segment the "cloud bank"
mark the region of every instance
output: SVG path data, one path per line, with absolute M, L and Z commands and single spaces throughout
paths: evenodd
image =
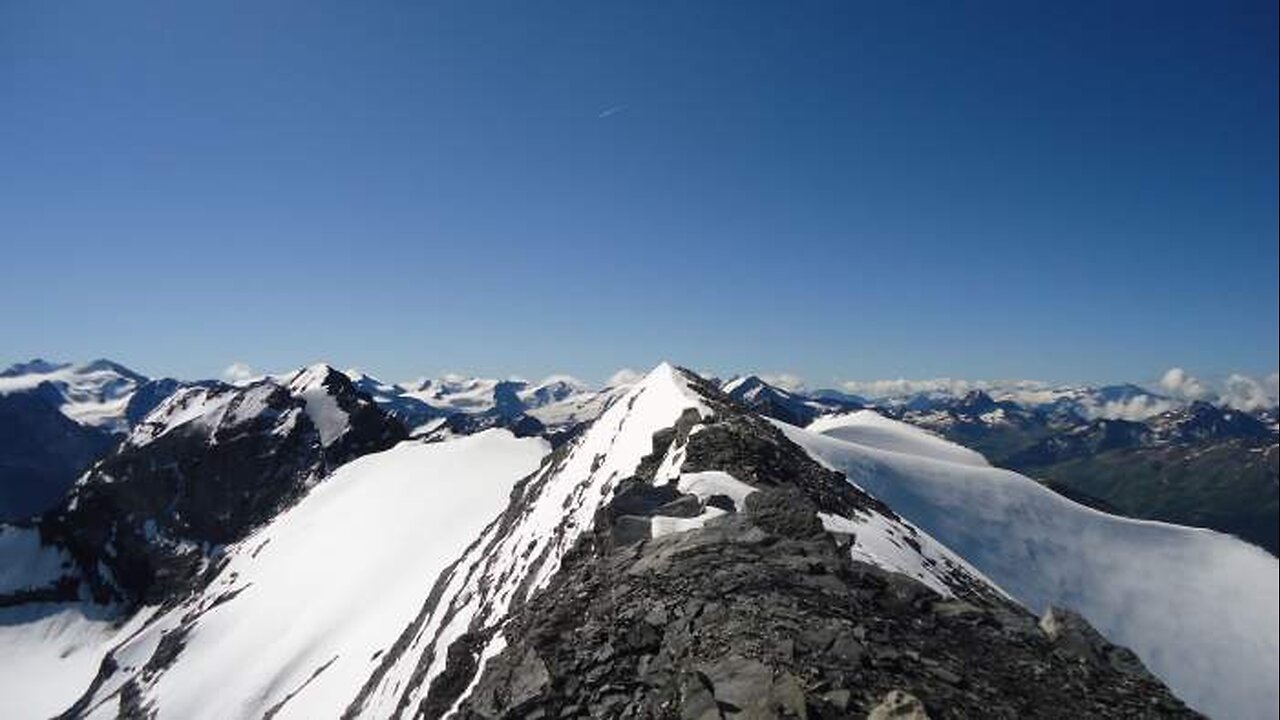
M 615 372 L 606 382 L 606 386 L 611 387 L 634 384 L 644 377 L 642 374 L 630 368 L 622 368 Z
M 760 374 L 758 377 L 765 382 L 781 389 L 793 392 L 805 389 L 805 382 L 803 378 L 795 374 L 783 372 L 775 374 Z
M 894 399 L 924 394 L 959 396 L 979 389 L 995 397 L 1033 405 L 1048 404 L 1064 398 L 1079 398 L 1087 415 L 1094 418 L 1140 420 L 1165 412 L 1192 401 L 1208 401 L 1247 411 L 1276 407 L 1280 399 L 1280 373 L 1274 372 L 1262 378 L 1233 372 L 1224 380 L 1214 382 L 1199 377 L 1180 367 L 1172 367 L 1161 375 L 1148 394 L 1103 402 L 1080 396 L 1079 387 L 1053 385 L 1042 381 L 1024 379 L 979 381 L 951 378 L 844 381 L 839 384 L 842 390 L 874 400 Z

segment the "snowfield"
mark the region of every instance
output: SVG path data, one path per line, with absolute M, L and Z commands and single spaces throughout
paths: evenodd
M 260 717 L 275 707 L 277 718 L 333 717 L 351 702 L 384 653 L 424 605 L 435 579 L 506 505 L 513 483 L 537 469 L 549 448 L 542 439 L 517 439 L 507 431 L 494 429 L 446 443 L 424 444 L 411 441 L 349 462 L 267 526 L 229 549 L 229 561 L 203 595 L 156 619 L 115 653 L 123 669 L 93 697 L 94 716 L 113 717 L 118 709 L 112 694 L 149 659 L 165 633 L 177 632 L 187 613 L 199 612 L 176 661 L 143 691 L 164 718 Z
M 51 395 L 58 398 L 58 409 L 68 418 L 84 426 L 101 428 L 110 432 L 125 432 L 128 428 L 125 412 L 132 394 L 146 380 L 120 366 L 101 360 L 79 366 L 65 365 L 56 366 L 43 363 L 36 371 L 9 376 L 0 376 L 0 394 L 36 391 L 42 384 L 50 389 Z
M 851 413 L 819 417 L 807 426 L 808 430 L 860 445 L 898 453 L 981 467 L 989 466 L 988 461 L 979 453 L 941 438 L 923 429 L 887 418 L 871 410 L 862 410 Z
M 127 620 L 115 618 L 116 609 L 87 603 L 44 603 L 0 608 L 0 683 L 0 717 L 17 720 L 53 717 L 67 709 L 89 687 L 103 658 L 112 646 L 135 631 L 150 615 L 153 610 L 143 609 Z
M 932 441 L 921 446 L 919 430 L 880 417 L 871 434 L 838 422 L 805 430 L 776 422 L 791 439 L 822 463 L 841 472 L 982 572 L 1037 614 L 1053 603 L 1075 608 L 1114 642 L 1128 646 L 1187 703 L 1217 718 L 1275 718 L 1280 711 L 1276 679 L 1280 666 L 1280 566 L 1271 554 L 1235 538 L 1211 531 L 1112 516 L 1077 504 L 1016 473 L 945 458 L 964 453 L 939 453 Z

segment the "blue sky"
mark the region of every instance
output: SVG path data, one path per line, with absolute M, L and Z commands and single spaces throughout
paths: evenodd
M 534 377 L 557 370 L 599 380 L 620 366 L 642 367 L 666 358 L 695 367 L 796 372 L 818 385 L 846 377 L 1032 377 L 1060 381 L 1147 379 L 1176 364 L 1210 377 L 1236 371 L 1264 374 L 1277 367 L 1277 3 L 886 3 L 522 2 L 290 3 L 7 2 L 0 8 L 0 359 L 111 357 L 154 374 L 213 376 L 234 360 L 278 370 L 322 358 L 396 379 L 451 369 Z

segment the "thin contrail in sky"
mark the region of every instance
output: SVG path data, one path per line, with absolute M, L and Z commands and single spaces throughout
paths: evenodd
M 599 112 L 597 118 L 603 119 L 628 109 L 628 105 L 624 104 L 609 107 Z

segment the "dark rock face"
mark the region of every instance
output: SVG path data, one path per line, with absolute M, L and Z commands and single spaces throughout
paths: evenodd
M 525 387 L 526 383 L 515 381 L 501 381 L 496 384 L 493 392 L 494 406 L 493 410 L 502 418 L 511 418 L 524 414 L 525 406 L 517 393 Z
M 825 531 L 817 513 L 890 512 L 888 508 L 817 464 L 768 424 L 716 391 L 699 386 L 718 415 L 691 434 L 692 417 L 654 435 L 654 452 L 597 515 L 595 529 L 581 536 L 548 586 L 516 609 L 502 630 L 508 647 L 487 664 L 459 712 L 463 718 L 807 718 L 894 717 L 1196 717 L 1168 690 L 1072 616 L 1044 632 L 1029 613 L 971 577 L 952 581 L 953 598 L 945 598 L 914 579 L 853 560 L 839 535 Z M 685 447 L 685 472 L 723 470 L 756 488 L 739 508 L 729 499 L 726 513 L 707 518 L 697 529 L 654 536 L 652 529 L 661 517 L 689 518 L 697 498 L 652 479 L 660 460 L 673 445 Z M 457 696 L 437 693 L 434 686 L 418 710 L 429 718 L 439 717 Z M 458 670 L 474 673 L 474 654 L 460 647 Z

